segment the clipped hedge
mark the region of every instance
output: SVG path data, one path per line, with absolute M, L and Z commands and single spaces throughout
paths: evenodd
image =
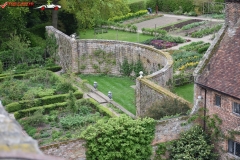
M 105 115 L 105 116 L 112 117 L 116 117 L 116 115 L 111 112 L 108 108 L 101 105 L 96 101 L 94 99 L 91 98 L 87 99 L 82 99 L 78 101 L 82 101 L 83 104 L 85 104 L 89 105 L 93 108 L 97 110 L 101 113 Z
M 48 113 L 52 110 L 63 108 L 67 107 L 67 102 L 64 102 L 60 103 L 56 103 L 42 106 L 30 108 L 22 110 L 15 112 L 14 113 L 15 118 L 18 119 L 31 115 L 36 111 L 42 109 L 43 109 L 43 114 L 47 114 Z M 76 101 L 80 101 L 84 104 L 90 105 L 93 108 L 97 110 L 104 115 L 110 117 L 116 117 L 116 115 L 112 113 L 109 109 L 101 105 L 96 101 L 95 100 L 90 98 L 91 99 L 81 99 Z
M 116 16 L 112 18 L 109 18 L 108 21 L 117 22 L 130 19 L 136 17 L 143 16 L 141 15 L 147 14 L 147 10 L 141 10 L 135 13 L 128 13 L 127 15 L 121 16 Z
M 131 3 L 130 2 L 129 7 L 132 13 L 134 13 L 140 10 L 142 10 L 146 9 L 146 6 L 145 1 L 140 1 L 138 2 Z
M 27 100 L 16 102 L 11 103 L 7 105 L 6 106 L 6 110 L 9 112 L 14 112 L 25 109 L 29 109 L 34 107 L 47 105 L 62 102 L 64 102 L 68 94 L 62 94 L 58 95 L 48 96 L 42 98 L 34 99 L 33 101 Z M 79 91 L 75 91 L 77 92 L 74 92 L 74 97 L 75 95 L 76 99 L 81 99 L 83 97 L 83 93 Z M 28 105 L 31 104 L 31 106 Z
M 178 8 L 181 6 L 183 13 L 193 11 L 195 6 L 194 5 L 194 1 L 192 0 L 148 0 L 146 4 L 147 8 L 149 7 L 153 9 L 154 10 L 157 4 L 158 6 L 158 10 L 164 12 L 173 12 L 180 9 Z
M 15 112 L 14 111 L 14 116 L 17 120 L 18 119 L 31 115 L 38 110 L 43 109 L 43 114 L 47 114 L 48 113 L 52 110 L 59 109 L 59 108 L 63 108 L 67 107 L 67 102 L 63 102 L 61 103 L 56 103 L 48 105 L 36 107 L 31 108 L 22 110 Z
M 60 66 L 50 66 L 52 67 L 47 67 L 46 70 L 51 70 L 49 71 L 55 72 L 59 71 L 63 68 Z

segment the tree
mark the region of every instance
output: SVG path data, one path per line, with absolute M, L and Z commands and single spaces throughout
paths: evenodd
M 78 22 L 79 29 L 80 28 L 84 29 L 86 28 L 90 28 L 96 25 L 99 21 L 100 20 L 107 20 L 111 17 L 116 16 L 121 16 L 129 12 L 130 11 L 126 0 L 76 0 L 68 0 L 70 1 L 65 0 L 61 0 L 60 3 L 63 8 L 64 9 L 69 12 L 74 14 L 75 15 Z
M 127 116 L 124 115 L 119 117 L 110 119 L 106 122 L 102 120 L 103 121 L 98 121 L 95 125 L 89 126 L 86 130 L 82 132 L 82 138 L 86 139 L 87 143 L 87 150 L 86 154 L 88 159 L 95 160 L 126 160 L 143 160 L 149 159 L 151 154 L 152 154 L 152 150 L 151 143 L 154 137 L 155 126 L 155 122 L 152 118 L 147 118 L 134 120 Z

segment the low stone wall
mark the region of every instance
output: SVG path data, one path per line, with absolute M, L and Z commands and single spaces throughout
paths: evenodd
M 192 123 L 187 123 L 188 116 L 184 116 L 182 117 L 174 118 L 166 120 L 158 121 L 156 126 L 155 127 L 155 135 L 154 139 L 152 143 L 152 145 L 154 145 L 165 142 L 174 140 L 179 138 L 180 134 L 181 133 L 190 129 L 193 125 Z

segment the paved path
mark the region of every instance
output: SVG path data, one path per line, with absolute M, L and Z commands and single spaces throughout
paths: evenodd
M 142 32 L 142 28 L 152 28 L 165 26 L 172 23 L 175 23 L 182 20 L 189 19 L 198 19 L 203 20 L 216 22 L 220 22 L 224 23 L 224 20 L 209 18 L 201 16 L 197 17 L 193 17 L 180 15 L 176 15 L 161 13 L 158 14 L 163 14 L 164 16 L 149 20 L 135 24 L 138 28 L 138 32 L 140 33 Z M 213 35 L 209 35 L 201 38 L 194 38 L 182 36 L 181 37 L 185 39 L 189 39 L 192 41 L 182 44 L 178 44 L 180 45 L 170 48 L 171 49 L 176 50 L 180 48 L 178 47 L 184 46 L 191 43 L 191 42 L 204 41 L 205 43 L 209 42 L 210 44 L 212 41 L 212 39 Z M 168 33 L 173 36 L 177 36 L 174 32 L 172 33 Z

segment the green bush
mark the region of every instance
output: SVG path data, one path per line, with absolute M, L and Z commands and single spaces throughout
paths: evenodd
M 172 143 L 171 147 L 170 148 L 170 158 L 173 159 L 179 159 L 192 160 L 196 159 L 213 160 L 217 159 L 217 155 L 214 152 L 214 147 L 211 143 L 209 136 L 205 134 L 201 127 L 199 126 L 195 126 L 186 132 L 181 134 L 179 139 Z
M 43 109 L 44 110 L 43 113 L 44 114 L 48 113 L 53 110 L 55 110 L 61 108 L 66 108 L 67 104 L 66 102 L 61 102 L 63 103 L 56 103 L 48 105 L 37 107 L 26 109 L 15 112 L 14 113 L 15 118 L 18 119 L 32 115 L 35 111 Z
M 182 115 L 186 115 L 188 110 L 190 109 L 188 105 L 182 103 L 176 99 L 174 99 L 169 97 L 165 97 L 160 100 L 152 105 L 147 111 L 145 114 L 145 116 L 147 116 L 157 120 L 161 119 L 162 117 L 175 115 L 178 114 Z
M 145 1 L 137 1 L 139 2 L 130 3 L 129 6 L 131 12 L 134 13 L 140 10 L 142 10 L 146 9 L 146 6 Z
M 52 139 L 54 140 L 58 138 L 62 135 L 62 132 L 54 130 L 52 132 Z
M 61 66 L 50 66 L 52 67 L 47 67 L 46 69 L 51 71 L 54 72 L 60 71 L 62 68 Z
M 86 139 L 87 143 L 86 145 L 87 149 L 86 155 L 88 160 L 89 159 L 95 160 L 99 159 L 110 160 L 116 159 L 127 160 L 140 160 L 145 159 L 143 160 L 150 159 L 152 152 L 152 146 L 150 145 L 154 137 L 155 126 L 155 122 L 152 118 L 147 118 L 134 120 L 127 116 L 119 116 L 121 117 L 112 118 L 107 121 L 102 120 L 84 130 L 81 135 L 82 138 Z
M 145 14 L 147 14 L 147 10 L 141 10 L 135 13 L 129 13 L 126 15 L 122 16 L 118 16 L 108 19 L 108 21 L 118 22 L 121 21 L 130 19 L 135 17 L 139 17 Z
M 6 110 L 9 112 L 13 112 L 21 110 L 38 106 L 42 106 L 56 103 L 63 102 L 64 102 L 68 94 L 61 94 L 59 95 L 47 96 L 42 98 L 34 99 L 33 101 L 29 100 L 25 100 L 17 102 L 9 103 L 11 104 L 6 105 Z M 83 93 L 79 91 L 77 91 L 73 93 L 76 98 L 77 99 L 81 99 L 83 97 Z M 31 103 L 32 105 L 30 106 L 27 104 Z

